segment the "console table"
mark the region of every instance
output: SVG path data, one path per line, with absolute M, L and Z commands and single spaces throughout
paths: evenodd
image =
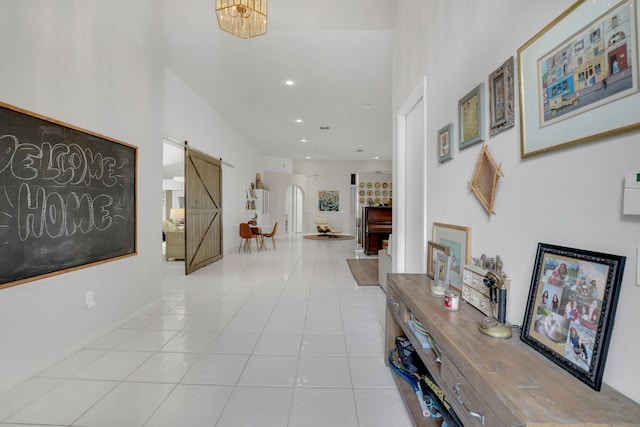
M 442 298 L 433 297 L 430 292 L 430 277 L 420 274 L 387 274 L 386 357 L 395 346 L 395 337 L 404 335 L 411 341 L 418 354 L 460 419 L 466 427 L 557 426 L 640 426 L 640 405 L 603 383 L 600 393 L 595 391 L 550 361 L 520 340 L 517 332 L 508 340 L 494 339 L 477 331 L 477 323 L 484 315 L 461 299 L 459 311 L 445 310 Z M 406 406 L 416 426 L 440 426 L 441 420 L 422 417 L 415 393 L 404 380 L 394 375 Z M 424 349 L 407 324 L 411 314 L 424 325 L 442 352 L 440 363 L 431 349 Z

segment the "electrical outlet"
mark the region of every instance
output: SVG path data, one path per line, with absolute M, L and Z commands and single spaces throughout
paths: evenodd
M 85 302 L 86 308 L 91 308 L 95 306 L 95 303 L 93 291 L 89 291 L 85 293 Z

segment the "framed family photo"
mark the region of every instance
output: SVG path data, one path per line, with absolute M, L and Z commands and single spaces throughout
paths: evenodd
M 640 94 L 638 90 L 638 24 L 640 13 L 636 0 L 619 0 L 611 2 L 591 2 L 579 0 L 518 49 L 518 66 L 520 83 L 521 157 L 526 157 L 599 139 L 640 128 L 640 119 L 637 112 L 640 108 Z
M 449 123 L 448 125 L 438 130 L 438 159 L 440 163 L 442 163 L 453 158 L 453 148 L 451 144 L 452 139 L 453 135 L 453 123 Z
M 612 330 L 626 257 L 539 243 L 537 249 L 528 302 L 521 333 L 521 339 L 546 357 L 595 390 L 600 390 L 610 338 Z
M 464 149 L 474 144 L 485 140 L 485 128 L 484 124 L 485 118 L 485 106 L 484 83 L 481 83 L 473 89 L 458 101 L 459 143 L 459 148 Z

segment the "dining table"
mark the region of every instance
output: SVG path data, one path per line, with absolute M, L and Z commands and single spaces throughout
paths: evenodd
M 257 235 L 258 247 L 259 250 L 266 249 L 263 233 L 264 230 L 270 231 L 272 226 L 268 224 L 258 223 L 249 223 L 249 227 L 250 227 L 253 234 Z

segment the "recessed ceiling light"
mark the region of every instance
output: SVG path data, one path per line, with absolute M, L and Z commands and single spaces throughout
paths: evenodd
M 306 139 L 301 139 L 300 142 L 301 142 L 305 143 L 309 141 Z
M 304 121 L 301 119 L 296 119 L 296 123 L 301 123 Z
M 361 108 L 365 110 L 369 110 L 371 108 L 371 104 L 367 103 L 365 103 L 361 105 Z
M 295 85 L 295 81 L 290 79 L 284 81 L 284 84 L 288 86 L 292 86 Z
M 310 156 L 306 156 L 306 159 L 310 159 L 312 157 Z
M 374 159 L 377 160 L 380 158 L 377 156 L 375 156 Z

